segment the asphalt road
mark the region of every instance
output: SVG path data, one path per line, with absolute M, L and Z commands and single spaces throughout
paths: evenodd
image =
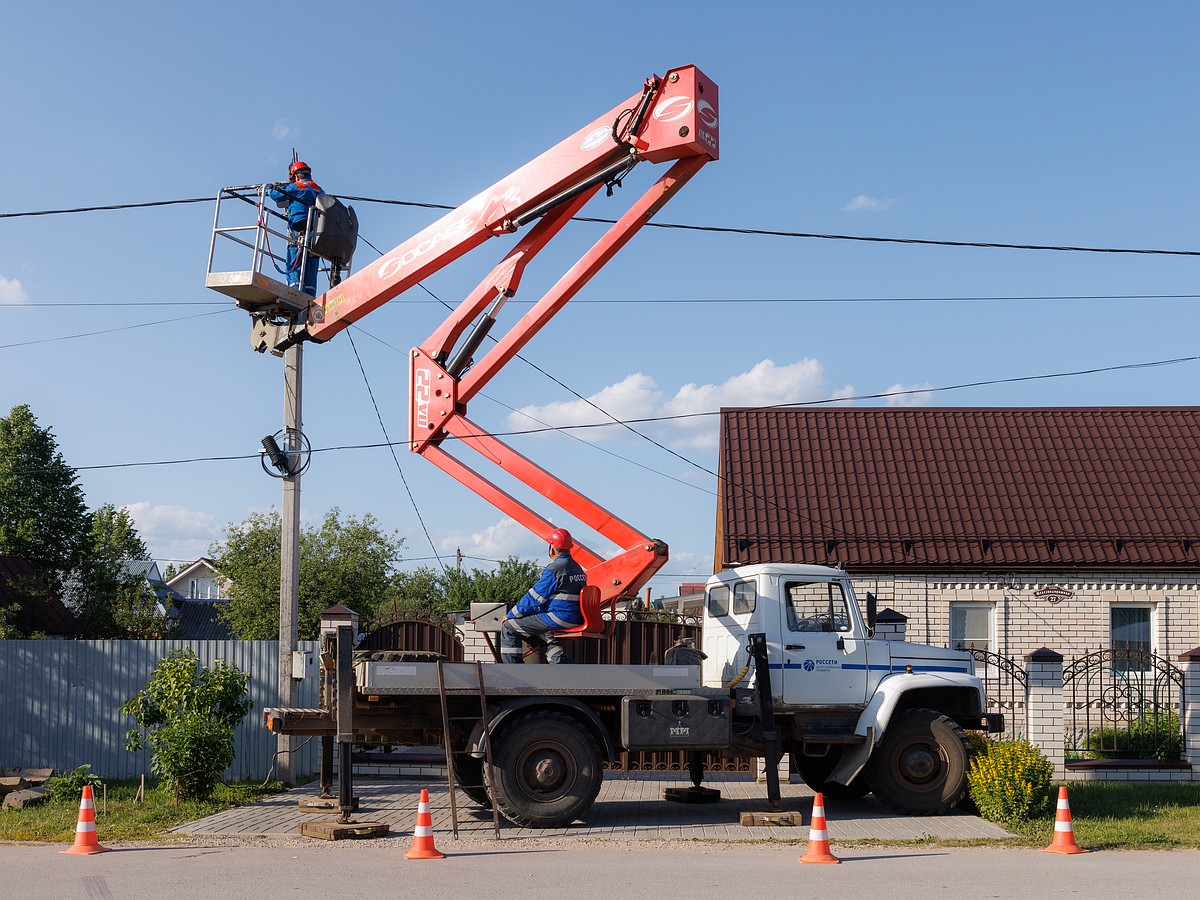
M 290 842 L 256 846 L 226 846 L 197 839 L 186 845 L 133 845 L 86 857 L 59 854 L 62 845 L 0 845 L 5 897 L 146 900 L 251 897 L 257 900 L 284 898 L 455 898 L 468 897 L 573 898 L 640 898 L 755 897 L 819 898 L 852 895 L 858 900 L 945 897 L 991 898 L 1172 896 L 1200 879 L 1200 851 L 1112 851 L 1066 856 L 1022 849 L 909 847 L 833 847 L 841 865 L 806 865 L 797 861 L 805 848 L 792 845 L 655 842 L 631 844 L 530 841 L 438 840 L 443 860 L 405 860 L 411 842 L 394 838 L 369 842 Z

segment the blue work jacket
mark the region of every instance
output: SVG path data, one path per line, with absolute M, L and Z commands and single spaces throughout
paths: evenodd
M 569 555 L 557 556 L 549 563 L 533 586 L 509 613 L 507 617 L 520 617 L 539 614 L 549 615 L 559 622 L 573 625 L 583 623 L 579 602 L 580 593 L 586 584 L 586 574 L 583 568 Z
M 304 179 L 283 186 L 271 188 L 268 195 L 282 208 L 286 207 L 289 226 L 293 231 L 304 231 L 306 226 L 308 211 L 315 203 L 316 198 L 324 192 L 318 184 L 310 179 Z

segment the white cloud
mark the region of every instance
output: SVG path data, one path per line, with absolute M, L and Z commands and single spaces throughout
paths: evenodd
M 276 121 L 272 129 L 272 134 L 275 140 L 281 142 L 286 142 L 294 139 L 299 135 L 300 131 L 299 127 L 289 125 L 283 120 Z
M 478 560 L 501 560 L 513 555 L 522 558 L 540 560 L 545 553 L 544 541 L 510 518 L 505 516 L 500 521 L 474 532 L 451 531 L 438 539 L 437 544 L 444 558 L 453 559 L 456 551 L 461 550 L 464 556 L 477 558 L 464 562 L 464 568 L 487 568 L 486 564 L 481 564 Z
M 593 395 L 590 400 L 622 421 L 658 417 L 683 416 L 650 426 L 658 436 L 679 447 L 710 449 L 717 445 L 719 418 L 715 413 L 722 407 L 741 406 L 764 406 L 824 399 L 831 395 L 825 385 L 822 367 L 818 360 L 808 358 L 782 367 L 767 359 L 719 384 L 685 384 L 668 398 L 651 377 L 641 373 L 635 373 Z M 528 429 L 532 419 L 557 427 L 610 421 L 583 400 L 524 408 L 508 417 L 513 430 Z M 615 433 L 607 428 L 575 432 L 580 436 L 596 440 Z M 853 389 L 848 387 L 833 393 L 844 397 Z
M 932 401 L 932 384 L 927 382 L 919 384 L 911 385 L 895 384 L 884 391 L 887 405 L 896 407 L 901 406 L 929 406 Z
M 140 535 L 155 559 L 193 560 L 208 553 L 210 544 L 218 537 L 213 514 L 171 505 L 157 505 L 144 500 L 124 505 L 133 520 Z
M 651 377 L 639 372 L 631 374 L 621 381 L 606 387 L 589 399 L 594 406 L 583 400 L 550 403 L 543 406 L 525 406 L 508 417 L 509 425 L 515 430 L 525 430 L 542 425 L 559 427 L 602 424 L 612 422 L 610 415 L 621 421 L 657 416 L 663 395 Z M 600 429 L 587 429 L 576 432 L 578 436 L 587 439 L 596 439 L 601 436 Z
M 845 212 L 880 212 L 885 211 L 891 207 L 894 201 L 892 198 L 880 199 L 864 194 L 859 194 L 841 208 Z
M 26 291 L 24 290 L 20 281 L 16 279 L 6 279 L 0 275 L 0 302 L 11 303 L 27 303 L 30 299 Z

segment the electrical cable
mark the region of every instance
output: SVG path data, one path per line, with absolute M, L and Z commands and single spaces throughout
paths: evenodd
M 1138 248 L 1093 247 L 1068 245 L 1048 245 L 1025 243 L 986 242 L 851 235 L 721 226 L 697 225 L 648 221 L 644 227 L 703 232 L 793 238 L 952 247 L 1152 255 L 1195 257 L 1200 255 L 1200 251 Z M 0 219 L 157 207 L 213 201 L 211 197 L 183 199 L 7 213 L 0 213 Z M 460 207 L 444 204 L 394 200 L 346 195 L 334 195 L 340 200 L 442 210 L 453 210 Z M 575 221 L 614 225 L 616 220 L 597 217 L 576 216 Z
M 353 339 L 353 334 L 348 331 L 349 340 L 378 420 L 396 467 L 422 529 L 439 564 L 445 573 L 446 567 L 440 557 L 412 492 L 395 451 L 395 445 L 391 442 L 367 375 Z
M 110 334 L 158 325 L 174 323 L 223 314 L 234 311 L 235 306 L 222 309 L 188 316 L 142 323 L 89 332 L 45 338 L 7 344 L 0 344 L 0 350 L 10 349 L 35 345 Z
M 1164 366 L 1200 361 L 1200 355 L 1170 359 L 1093 368 L 1082 370 L 972 382 L 955 385 L 899 392 L 890 392 L 784 403 L 758 407 L 762 409 L 777 409 L 838 403 L 843 404 L 862 400 L 901 396 L 907 394 L 932 393 L 1028 381 L 1051 379 Z M 77 471 L 86 471 L 241 460 L 259 459 L 260 453 L 247 454 L 71 467 Z M 535 434 L 591 428 L 613 428 L 615 423 L 603 422 L 594 424 L 557 426 L 546 428 L 494 433 L 497 437 Z M 341 445 L 313 449 L 313 453 L 339 452 L 350 450 L 366 450 L 407 445 L 407 442 L 389 442 Z M 630 419 L 630 423 L 638 424 L 719 415 L 720 410 L 697 413 Z M 12 473 L 19 475 L 35 475 L 37 470 L 23 470 Z M 456 440 L 455 436 L 447 435 L 446 440 Z M 699 467 L 710 475 L 711 471 Z
M 1042 295 L 979 296 L 951 295 L 942 296 L 877 297 L 802 297 L 660 298 L 603 297 L 590 299 L 575 298 L 571 302 L 572 306 L 612 304 L 658 305 L 667 304 L 836 304 L 883 303 L 887 304 L 914 303 L 1064 301 L 1103 301 L 1200 299 L 1200 294 Z M 76 302 L 0 302 L 0 308 L 42 309 L 46 308 L 87 307 L 102 308 L 168 306 L 228 306 L 227 301 L 207 301 Z M 405 305 L 438 303 L 445 305 L 441 300 L 405 299 Z M 507 301 L 507 305 L 526 303 L 532 304 L 537 301 L 512 298 Z

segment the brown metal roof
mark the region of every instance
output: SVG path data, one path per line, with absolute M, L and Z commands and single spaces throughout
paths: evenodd
M 722 411 L 718 513 L 717 566 L 766 562 L 844 563 L 850 569 L 1132 567 L 1179 568 L 1197 566 L 1200 554 L 1200 407 L 1111 408 L 727 409 Z

